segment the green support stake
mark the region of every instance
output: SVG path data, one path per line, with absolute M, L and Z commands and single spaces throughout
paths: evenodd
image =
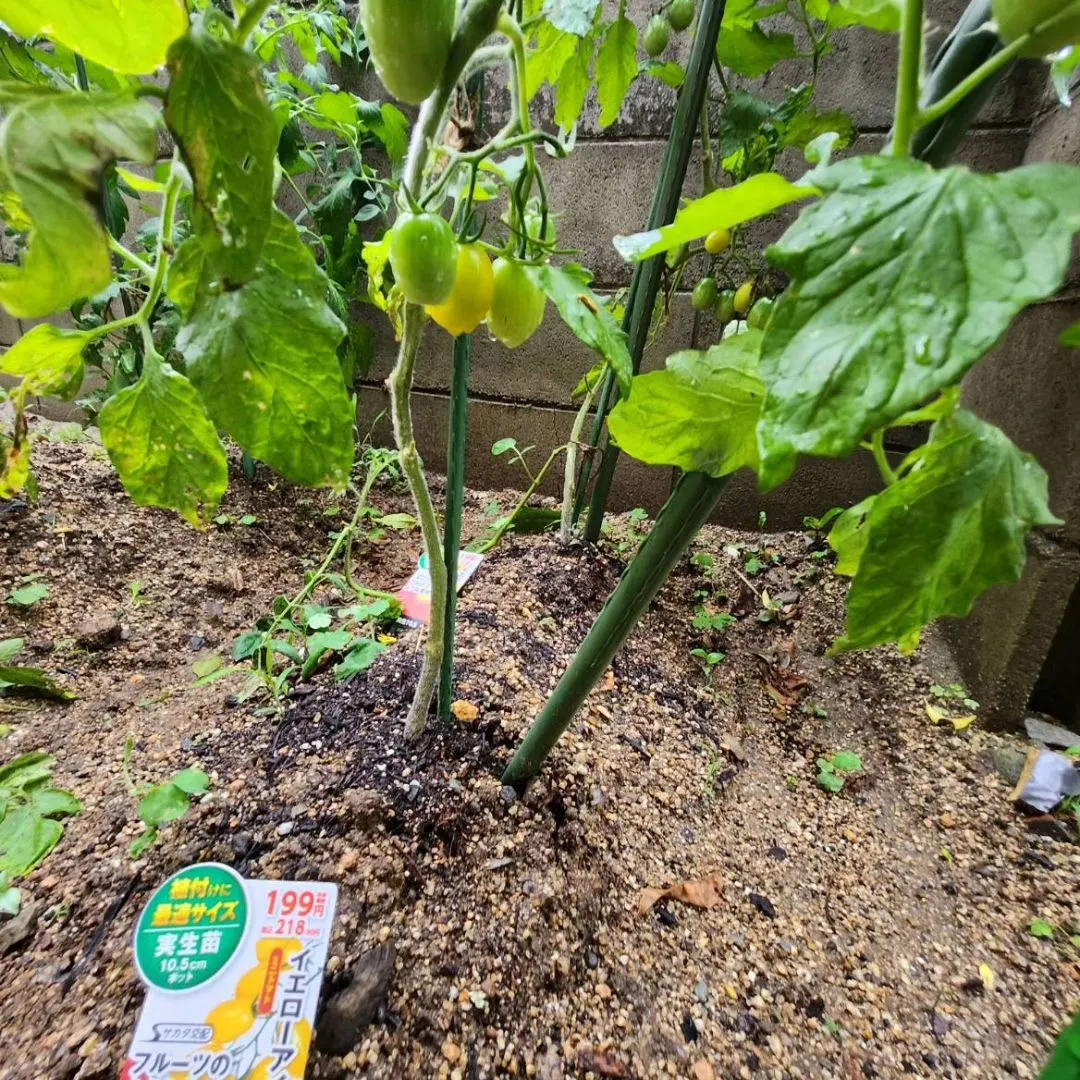
M 698 128 L 725 8 L 725 0 L 705 0 L 694 36 L 686 77 L 678 101 L 647 228 L 656 229 L 672 222 L 677 212 Z M 636 265 L 622 327 L 627 334 L 634 374 L 640 370 L 666 257 L 662 254 Z M 597 448 L 603 440 L 602 456 L 592 497 L 585 532 L 585 538 L 594 544 L 599 536 L 617 460 L 618 452 L 605 433 L 606 417 L 615 400 L 616 389 L 614 376 L 609 372 L 598 399 L 590 446 Z M 586 457 L 579 482 L 575 511 L 575 522 L 580 516 L 591 471 L 591 457 Z
M 456 605 L 457 601 L 457 565 L 460 551 L 465 481 L 465 456 L 468 422 L 468 383 L 471 353 L 471 335 L 463 335 L 454 339 L 447 465 L 444 534 L 444 552 L 448 573 L 444 631 L 444 645 L 440 674 L 438 705 L 440 719 L 449 721 L 453 692 Z
M 530 729 L 503 776 L 503 783 L 521 790 L 534 777 L 555 744 L 648 607 L 703 524 L 710 518 L 730 477 L 715 479 L 699 472 L 683 475 L 645 540 L 603 608 L 552 695 Z

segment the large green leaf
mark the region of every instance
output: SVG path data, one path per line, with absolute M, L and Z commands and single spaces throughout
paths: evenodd
M 605 129 L 617 119 L 630 87 L 639 75 L 637 56 L 638 31 L 632 22 L 623 15 L 610 25 L 606 33 L 596 60 L 596 75 L 598 100 L 601 108 L 599 126 Z
M 745 466 L 757 465 L 756 427 L 765 390 L 757 372 L 761 335 L 757 330 L 729 337 L 706 351 L 686 350 L 668 358 L 666 370 L 635 376 L 629 397 L 616 405 L 608 420 L 610 432 L 622 450 L 645 464 L 675 466 L 689 472 L 703 472 L 718 478 Z
M 774 172 L 754 176 L 731 188 L 721 188 L 693 201 L 680 210 L 671 224 L 655 230 L 614 238 L 613 243 L 620 255 L 628 262 L 640 261 L 705 236 L 715 230 L 728 228 L 765 215 L 794 202 L 818 196 L 821 191 L 807 183 L 793 184 Z
M 343 487 L 349 478 L 354 448 L 354 414 L 335 351 L 346 329 L 326 303 L 327 280 L 290 220 L 276 210 L 256 277 L 238 289 L 223 292 L 202 276 L 188 320 L 178 336 L 177 346 L 186 358 L 189 376 L 201 393 L 212 418 L 250 454 L 298 484 Z
M 37 815 L 31 806 L 23 805 L 9 810 L 0 822 L 0 868 L 15 878 L 23 876 L 35 868 L 57 844 L 63 835 L 63 826 L 57 821 Z
M 849 593 L 845 636 L 833 647 L 838 652 L 898 641 L 904 649 L 914 648 L 924 627 L 942 616 L 967 617 L 977 597 L 993 585 L 1018 580 L 1025 565 L 1027 532 L 1035 526 L 1060 524 L 1048 507 L 1046 474 L 1033 457 L 1018 450 L 1001 431 L 964 410 L 934 425 L 928 445 L 915 452 L 915 462 L 902 478 L 877 495 L 862 526 L 861 554 Z
M 615 374 L 622 389 L 628 392 L 633 371 L 625 334 L 601 299 L 594 294 L 590 287 L 591 275 L 582 267 L 572 264 L 564 267 L 545 265 L 528 268 L 536 283 L 555 305 L 562 319 L 578 339 L 605 359 Z
M 81 353 L 92 338 L 88 333 L 61 330 L 49 324 L 39 324 L 23 335 L 0 359 L 0 373 L 22 378 L 27 393 L 34 395 L 53 395 L 68 401 L 79 391 L 85 371 Z
M 102 441 L 129 495 L 137 504 L 175 509 L 192 524 L 204 523 L 220 501 L 227 486 L 227 461 L 224 448 L 197 390 L 187 379 L 158 358 L 150 358 L 139 381 L 111 397 L 101 410 L 99 421 Z
M 538 27 L 535 42 L 535 48 L 528 52 L 526 64 L 526 92 L 530 101 L 545 83 L 555 86 L 565 65 L 574 55 L 581 39 L 573 34 L 561 31 L 545 20 Z
M 1069 261 L 1072 234 L 1080 228 L 1080 170 L 1064 165 L 1033 165 L 994 176 L 956 167 L 938 171 L 910 159 L 860 156 L 814 172 L 814 180 L 828 197 L 806 210 L 766 256 L 793 280 L 773 310 L 762 354 L 762 375 L 768 389 L 760 430 L 763 486 L 771 488 L 791 474 L 797 453 L 842 457 L 854 449 L 864 434 L 882 426 L 958 379 L 995 344 L 1016 314 L 1028 304 L 1052 295 L 1060 285 Z
M 746 28 L 738 26 L 731 27 L 724 25 L 721 30 L 717 43 L 717 60 L 722 67 L 736 74 L 751 78 L 755 78 L 767 73 L 782 60 L 794 58 L 797 50 L 794 36 L 787 33 L 768 33 L 757 26 Z
M 15 317 L 42 317 L 103 290 L 113 274 L 102 217 L 101 175 L 108 164 L 117 160 L 151 161 L 155 155 L 157 113 L 147 101 L 122 94 L 38 93 L 11 111 L 0 128 L 0 169 L 33 225 L 22 266 L 0 265 L 0 302 Z
M 149 74 L 164 63 L 168 46 L 186 31 L 188 19 L 184 0 L 0 0 L 0 19 L 22 38 L 44 35 L 88 59 L 115 71 L 134 74 Z
M 899 31 L 904 0 L 836 0 L 828 14 L 828 20 L 831 26 L 842 27 L 858 25 L 885 32 L 894 32 Z
M 591 71 L 596 45 L 591 37 L 584 37 L 579 40 L 574 54 L 563 67 L 556 86 L 556 103 L 554 117 L 557 124 L 564 130 L 572 129 L 577 123 L 584 109 L 592 81 Z
M 259 66 L 254 56 L 239 45 L 198 32 L 182 37 L 169 49 L 168 64 L 171 76 L 165 114 L 192 175 L 196 207 L 196 224 L 205 250 L 216 271 L 232 286 L 245 282 L 253 275 L 269 230 L 273 208 L 274 161 L 278 142 L 278 127 L 263 90 Z
M 182 818 L 188 810 L 190 803 L 189 795 L 180 786 L 170 781 L 151 788 L 139 802 L 137 808 L 138 817 L 149 827 L 156 828 L 166 823 Z
M 1080 1014 L 1077 1014 L 1069 1025 L 1064 1029 L 1055 1045 L 1052 1056 L 1040 1076 L 1040 1080 L 1075 1080 L 1080 1073 Z

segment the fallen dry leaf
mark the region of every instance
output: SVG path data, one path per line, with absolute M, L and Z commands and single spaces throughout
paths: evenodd
M 470 702 L 463 700 L 457 700 L 451 704 L 451 711 L 453 715 L 458 721 L 468 723 L 475 722 L 479 716 L 479 710 L 477 706 Z
M 972 714 L 959 717 L 953 717 L 951 720 L 955 732 L 962 732 L 968 729 L 975 722 L 976 716 Z
M 716 907 L 721 901 L 720 891 L 721 881 L 719 874 L 713 874 L 706 878 L 679 883 L 667 889 L 647 888 L 642 890 L 639 900 L 639 914 L 644 915 L 661 899 L 670 899 L 706 910 Z
M 692 1069 L 692 1074 L 696 1080 L 714 1080 L 715 1074 L 711 1064 L 706 1060 L 702 1059 L 695 1063 Z
M 613 691 L 615 688 L 615 677 L 613 669 L 609 668 L 604 675 L 603 681 L 600 687 L 600 690 L 605 691 Z
M 996 980 L 995 973 L 986 963 L 979 965 L 979 975 L 984 987 L 988 991 L 993 991 Z
M 578 1068 L 584 1071 L 591 1071 L 601 1076 L 612 1078 L 616 1080 L 629 1080 L 631 1074 L 628 1067 L 612 1055 L 586 1048 L 578 1051 L 577 1060 Z

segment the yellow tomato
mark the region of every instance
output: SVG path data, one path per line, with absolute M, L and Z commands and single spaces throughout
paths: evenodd
M 753 297 L 754 285 L 753 279 L 743 283 L 736 291 L 733 305 L 736 313 L 743 316 L 750 309 Z
M 720 229 L 709 233 L 704 242 L 705 249 L 707 253 L 714 256 L 722 254 L 731 245 L 731 235 L 729 229 Z
M 443 304 L 426 306 L 427 314 L 441 327 L 453 336 L 472 333 L 484 320 L 491 308 L 494 290 L 494 277 L 491 261 L 482 247 L 476 244 L 459 245 L 457 256 L 457 267 L 453 288 L 449 297 Z

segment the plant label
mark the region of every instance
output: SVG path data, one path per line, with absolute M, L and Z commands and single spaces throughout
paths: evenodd
M 154 892 L 139 918 L 134 937 L 134 964 L 148 991 L 120 1080 L 238 1080 L 255 1077 L 279 1080 L 304 1076 L 337 898 L 337 886 L 329 883 L 246 880 L 226 865 L 204 862 L 177 872 Z
M 411 626 L 429 625 L 430 619 L 431 580 L 426 554 L 420 557 L 417 568 L 397 595 L 402 605 L 403 615 L 400 621 Z M 456 584 L 458 593 L 476 571 L 483 560 L 483 555 L 462 550 L 459 554 Z

